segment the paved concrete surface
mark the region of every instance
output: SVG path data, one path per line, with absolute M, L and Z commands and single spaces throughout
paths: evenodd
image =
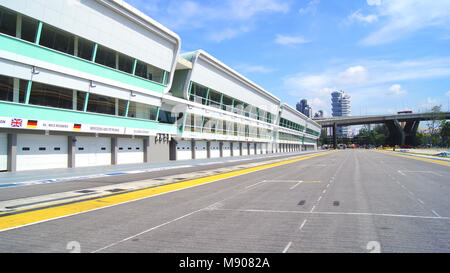
M 450 184 L 447 178 L 450 171 L 448 166 L 366 150 L 346 150 L 254 172 L 179 191 L 40 223 L 0 232 L 0 252 L 68 252 L 75 243 L 81 252 L 285 252 L 367 252 L 371 251 L 392 252 L 450 252 Z

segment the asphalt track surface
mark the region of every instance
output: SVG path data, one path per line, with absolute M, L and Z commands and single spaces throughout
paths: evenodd
M 366 150 L 346 150 L 336 152 L 307 155 L 301 155 L 300 159 L 259 168 L 226 177 L 221 173 L 215 178 L 192 185 L 180 183 L 178 187 L 161 193 L 67 215 L 8 229 L 0 231 L 0 252 L 69 252 L 74 244 L 83 252 L 224 252 L 231 253 L 356 252 L 450 252 L 450 169 L 448 165 L 419 159 Z M 71 189 L 83 181 L 70 183 L 66 182 L 57 185 L 59 191 L 65 185 Z M 6 222 L 9 216 L 0 215 L 0 224 Z M 120 183 L 120 177 L 113 177 L 113 183 Z M 22 217 L 20 213 L 13 217 Z

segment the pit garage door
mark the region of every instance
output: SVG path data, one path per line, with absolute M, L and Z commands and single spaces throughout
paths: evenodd
M 233 156 L 240 156 L 240 143 L 238 142 L 233 142 Z
M 248 144 L 247 142 L 243 142 L 242 145 L 242 154 L 243 156 L 248 155 Z
M 260 143 L 256 143 L 256 154 L 261 154 L 262 152 L 262 144 Z
M 78 167 L 92 166 L 111 165 L 111 139 L 103 137 L 76 137 L 75 160 L 75 166 Z
M 118 138 L 118 143 L 117 164 L 125 164 L 142 163 L 144 162 L 144 158 L 143 139 L 139 139 L 137 138 L 133 139 L 129 138 Z
M 17 171 L 44 169 L 64 168 L 68 168 L 68 140 L 67 136 L 51 136 L 27 134 L 19 134 L 17 137 Z
M 220 145 L 218 141 L 211 141 L 210 144 L 210 158 L 216 158 L 220 157 Z
M 207 158 L 207 142 L 205 141 L 195 141 L 195 159 L 203 159 Z
M 0 133 L 0 171 L 6 171 L 7 169 L 7 134 L 5 133 Z
M 249 153 L 250 155 L 254 155 L 255 153 L 255 143 L 250 143 L 250 148 L 248 149 L 250 149 Z
M 192 159 L 191 143 L 190 139 L 189 141 L 185 140 L 181 140 L 177 142 L 176 151 L 176 159 L 179 160 L 187 160 Z
M 231 146 L 230 142 L 223 142 L 222 147 L 222 156 L 225 157 L 230 157 L 231 155 Z
M 261 146 L 261 150 L 262 154 L 267 154 L 267 151 L 268 143 L 262 143 Z

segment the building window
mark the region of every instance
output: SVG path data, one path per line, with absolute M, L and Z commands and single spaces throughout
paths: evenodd
M 173 124 L 178 120 L 179 120 L 183 117 L 183 113 L 180 113 L 178 117 L 173 116 L 171 112 L 160 109 L 159 111 L 159 115 L 158 120 L 160 123 Z
M 0 32 L 11 36 L 16 36 L 17 15 L 13 12 L 3 8 L 4 7 L 0 7 Z
M 163 84 L 166 84 L 164 77 L 165 77 L 165 71 L 156 67 L 150 65 L 140 61 L 137 61 L 136 69 L 135 74 L 137 76 L 143 78 Z
M 94 43 L 85 39 L 78 37 L 76 37 L 75 40 L 75 56 L 79 57 L 86 60 L 91 61 L 92 59 L 94 48 Z
M 125 116 L 126 106 L 127 102 L 121 99 L 104 96 L 90 93 L 89 95 L 88 102 L 87 111 L 90 112 L 100 113 L 110 115 Z
M 34 43 L 36 39 L 37 30 L 38 26 L 38 21 L 29 17 L 17 14 L 16 12 L 10 10 L 0 6 L 0 32 L 5 34 L 29 41 Z
M 119 70 L 127 73 L 132 74 L 133 70 L 134 59 L 130 57 L 123 54 L 118 54 L 118 68 Z
M 43 25 L 40 41 L 39 44 L 45 47 L 47 47 L 67 54 L 74 55 L 74 36 L 66 32 L 50 26 L 46 24 Z
M 156 119 L 158 108 L 157 106 L 149 105 L 136 102 L 130 101 L 128 113 L 128 117 L 143 119 L 150 120 L 156 120 Z
M 23 103 L 25 98 L 26 88 L 27 90 L 28 81 L 18 79 L 6 76 L 0 75 L 0 100 L 21 103 Z
M 51 107 L 67 109 L 73 109 L 73 90 L 71 90 L 64 88 L 49 85 L 36 82 L 33 82 L 32 84 L 29 103 L 35 105 L 47 106 Z
M 99 45 L 97 50 L 95 62 L 99 64 L 107 66 L 114 69 L 116 68 L 116 53 L 115 51 L 105 47 Z
M 22 16 L 22 18 L 21 39 L 34 43 L 36 40 L 38 25 L 39 24 L 37 20 L 24 16 Z

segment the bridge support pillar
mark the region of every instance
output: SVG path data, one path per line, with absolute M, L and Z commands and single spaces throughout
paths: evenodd
M 333 131 L 332 129 L 333 137 L 333 145 L 334 149 L 337 149 L 337 125 L 335 122 L 333 125 Z

